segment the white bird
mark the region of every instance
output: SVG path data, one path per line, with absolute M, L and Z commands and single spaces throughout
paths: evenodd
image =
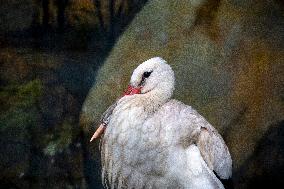
M 104 132 L 101 142 L 102 175 L 105 186 L 109 188 L 133 188 L 137 189 L 144 188 L 170 188 L 199 189 L 224 188 L 221 182 L 216 176 L 213 171 L 214 170 L 221 179 L 228 179 L 232 173 L 232 160 L 228 149 L 224 141 L 221 136 L 213 126 L 209 123 L 195 110 L 191 107 L 171 98 L 173 93 L 175 80 L 173 71 L 163 58 L 156 57 L 148 60 L 139 65 L 133 72 L 129 86 L 124 96 L 117 100 L 103 115 L 101 125 L 94 135 L 91 140 L 98 137 Z

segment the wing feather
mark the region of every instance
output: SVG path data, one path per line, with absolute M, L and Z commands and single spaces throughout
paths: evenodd
M 231 177 L 232 171 L 232 161 L 228 148 L 220 134 L 211 126 L 206 125 L 208 126 L 201 127 L 199 136 L 197 139 L 196 143 L 200 151 L 202 156 L 210 169 L 215 171 L 221 179 L 227 179 Z
M 232 160 L 227 146 L 224 141 L 222 137 L 214 127 L 203 117 L 195 110 L 190 106 L 185 105 L 179 102 L 175 102 L 177 107 L 178 105 L 182 109 L 181 114 L 182 119 L 180 124 L 189 131 L 188 134 L 189 141 L 195 143 L 198 147 L 202 156 L 208 167 L 210 169 L 215 171 L 221 179 L 227 179 L 231 177 L 232 173 Z

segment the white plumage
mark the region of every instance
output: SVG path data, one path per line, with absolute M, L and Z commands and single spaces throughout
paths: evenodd
M 231 177 L 232 162 L 229 151 L 222 138 L 214 128 L 196 111 L 191 107 L 171 98 L 174 88 L 174 73 L 170 66 L 161 58 L 157 57 L 148 60 L 140 65 L 135 69 L 131 78 L 130 85 L 133 93 L 129 92 L 108 109 L 103 116 L 103 120 L 107 126 L 101 142 L 101 146 L 102 174 L 105 185 L 111 188 L 191 188 L 195 189 L 223 188 L 222 184 L 214 174 L 213 169 L 223 180 Z

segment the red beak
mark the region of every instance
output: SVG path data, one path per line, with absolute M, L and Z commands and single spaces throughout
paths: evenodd
M 141 94 L 141 88 L 143 87 L 135 87 L 137 88 L 130 86 L 132 85 L 128 85 L 128 87 L 126 91 L 125 91 L 123 96 L 128 95 Z
M 90 140 L 91 143 L 94 139 L 95 139 L 101 136 L 104 132 L 106 128 L 107 127 L 103 124 L 102 123 L 93 135 Z

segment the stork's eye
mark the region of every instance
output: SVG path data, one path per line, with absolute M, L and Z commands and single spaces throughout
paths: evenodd
M 143 78 L 147 78 L 151 75 L 152 71 L 150 72 L 144 72 L 143 74 Z

